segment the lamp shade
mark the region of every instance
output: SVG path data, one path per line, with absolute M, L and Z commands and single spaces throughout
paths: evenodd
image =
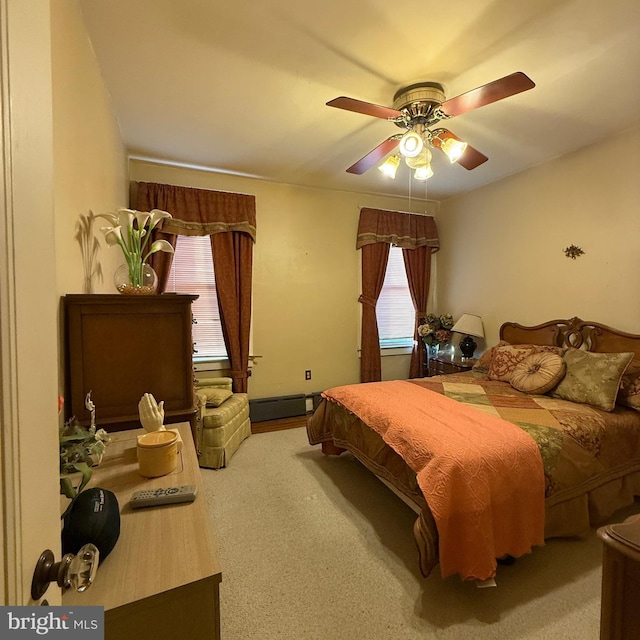
M 449 159 L 451 163 L 458 161 L 465 151 L 468 145 L 466 142 L 449 138 L 442 143 L 442 149 Z
M 390 157 L 381 165 L 378 168 L 384 175 L 392 179 L 395 179 L 396 174 L 400 161 L 399 157 L 396 155 Z
M 399 145 L 399 149 L 402 155 L 406 157 L 415 157 L 423 150 L 424 143 L 420 134 L 415 131 L 410 131 L 401 138 Z
M 465 313 L 459 319 L 452 328 L 451 331 L 482 338 L 484 337 L 484 331 L 481 317 L 477 315 Z

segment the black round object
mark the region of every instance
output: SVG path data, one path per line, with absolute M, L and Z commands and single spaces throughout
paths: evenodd
M 97 547 L 100 553 L 100 562 L 105 559 L 115 546 L 120 534 L 120 515 L 118 502 L 114 493 L 106 489 L 95 487 L 81 492 L 75 499 L 71 508 L 64 519 L 64 525 L 62 533 L 62 552 L 76 554 L 83 545 L 91 543 Z

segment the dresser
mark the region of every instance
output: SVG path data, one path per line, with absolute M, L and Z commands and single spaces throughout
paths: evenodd
M 434 358 L 430 358 L 427 364 L 426 371 L 426 376 L 431 378 L 431 376 L 465 372 L 471 370 L 477 360 L 473 358 L 463 358 L 459 356 L 439 355 Z
M 113 550 L 99 566 L 94 583 L 82 594 L 70 589 L 63 594 L 62 603 L 65 607 L 92 605 L 104 607 L 106 640 L 173 640 L 177 638 L 220 638 L 219 586 L 222 578 L 218 552 L 189 423 L 176 424 L 183 442 L 177 468 L 170 475 L 149 479 L 139 476 L 136 454 L 136 436 L 145 433 L 142 429 L 114 433 L 100 465 L 94 469 L 89 487 L 98 486 L 113 491 L 118 500 L 121 519 L 120 536 Z M 132 509 L 128 503 L 133 493 L 138 490 L 193 484 L 198 488 L 195 502 L 137 509 Z
M 138 402 L 144 393 L 152 393 L 158 402 L 164 400 L 165 424 L 195 420 L 192 326 L 191 304 L 198 296 L 180 294 L 138 295 L 107 294 L 85 295 L 72 294 L 63 297 L 65 320 L 65 418 L 75 417 L 84 425 L 89 424 L 90 413 L 84 405 L 88 391 L 96 409 L 96 424 L 110 431 L 139 427 Z
M 640 515 L 635 515 L 620 523 L 608 525 L 598 529 L 597 534 L 603 543 L 602 593 L 601 610 L 600 640 L 638 640 L 640 636 Z

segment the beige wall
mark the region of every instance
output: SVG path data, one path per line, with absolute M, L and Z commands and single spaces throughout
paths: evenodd
M 506 321 L 535 324 L 551 319 L 578 316 L 583 319 L 599 321 L 629 332 L 640 333 L 640 214 L 640 153 L 640 127 L 611 140 L 562 157 L 463 196 L 443 202 L 437 220 L 442 248 L 437 257 L 439 307 L 457 316 L 466 311 L 482 315 L 489 347 L 497 341 L 499 326 Z M 586 253 L 575 260 L 566 257 L 562 250 L 572 244 L 580 246 Z
M 508 319 L 533 324 L 555 317 L 581 316 L 640 333 L 640 299 L 632 293 L 639 287 L 635 241 L 638 236 L 640 193 L 636 178 L 640 162 L 635 151 L 640 141 L 638 128 L 622 137 L 575 153 L 443 203 L 437 217 L 442 247 L 435 260 L 435 310 L 459 315 L 468 310 L 484 318 L 488 343 L 496 342 L 499 325 Z M 258 237 L 254 259 L 253 353 L 258 355 L 250 382 L 250 395 L 254 398 L 313 391 L 358 380 L 359 284 L 359 254 L 353 249 L 360 206 L 423 211 L 422 203 L 405 199 L 312 189 L 137 160 L 130 162 L 130 179 L 256 194 L 258 211 Z M 59 294 L 82 291 L 82 259 L 74 234 L 79 214 L 107 211 L 127 204 L 127 173 L 118 128 L 75 0 L 52 1 L 53 43 L 56 247 Z M 96 284 L 95 292 L 113 291 L 112 274 L 120 259 L 117 250 L 101 246 L 104 281 Z M 386 379 L 404 377 L 409 358 L 398 356 L 383 359 L 383 375 Z M 567 259 L 561 250 L 572 243 L 581 246 L 587 253 L 576 260 Z M 304 369 L 312 369 L 312 381 L 304 381 Z
M 70 293 L 116 293 L 112 278 L 113 271 L 123 261 L 118 251 L 105 245 L 99 230 L 107 222 L 98 220 L 92 224 L 93 236 L 99 238 L 95 264 L 102 271 L 92 279 L 92 289 L 87 289 L 83 279 L 84 263 L 80 244 L 76 236 L 80 217 L 109 211 L 128 205 L 128 161 L 110 99 L 83 23 L 78 0 L 51 0 L 53 110 L 54 196 L 57 297 Z M 64 326 L 61 304 L 58 315 L 59 350 L 58 367 L 58 386 L 60 395 L 64 395 Z
M 57 271 L 58 293 L 83 293 L 83 263 L 79 242 L 74 238 L 80 215 L 112 211 L 118 207 L 128 206 L 128 186 L 126 154 L 107 91 L 82 20 L 82 14 L 77 0 L 51 0 L 54 149 L 54 171 Z M 116 248 L 107 248 L 100 237 L 101 246 L 99 256 L 104 276 L 103 280 L 95 279 L 94 293 L 116 293 L 112 278 L 115 267 L 123 261 Z M 99 227 L 105 225 L 105 221 L 98 221 L 94 226 L 99 236 Z
M 195 170 L 177 168 L 133 160 L 130 170 L 132 180 L 165 183 L 254 194 L 257 202 L 257 242 L 254 249 L 253 292 L 253 353 L 262 357 L 256 361 L 249 383 L 250 397 L 257 398 L 320 391 L 331 386 L 359 381 L 359 363 L 358 350 L 360 311 L 358 303 L 360 256 L 354 248 L 360 207 L 369 206 L 407 211 L 408 201 L 404 199 L 306 188 Z M 406 377 L 408 373 L 408 358 L 385 358 L 385 377 Z M 424 205 L 413 200 L 413 211 L 424 211 Z M 312 381 L 304 381 L 305 369 L 312 369 Z M 395 374 L 399 362 L 404 361 L 404 374 Z

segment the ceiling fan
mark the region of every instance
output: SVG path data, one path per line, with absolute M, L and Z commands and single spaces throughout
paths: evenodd
M 392 108 L 342 96 L 325 103 L 329 106 L 388 120 L 406 130 L 406 134 L 393 134 L 345 171 L 361 175 L 399 147 L 399 152 L 388 158 L 379 168 L 386 175 L 394 177 L 402 156 L 409 167 L 415 169 L 414 178 L 424 180 L 433 175 L 430 165 L 431 157 L 430 147 L 442 150 L 452 162 L 457 162 L 469 171 L 488 161 L 488 157 L 469 145 L 446 128 L 431 128 L 441 121 L 451 118 L 533 88 L 536 84 L 523 72 L 516 72 L 453 98 L 446 100 L 443 85 L 433 82 L 422 82 L 401 88 L 395 93 Z

